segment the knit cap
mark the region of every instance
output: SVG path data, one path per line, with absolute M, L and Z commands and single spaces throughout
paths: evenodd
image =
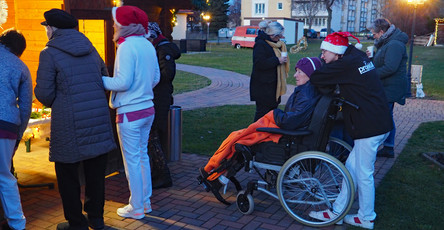
M 141 24 L 146 31 L 147 34 L 148 32 L 148 24 L 149 22 L 147 14 L 144 11 L 137 7 L 133 6 L 122 6 L 118 7 L 113 7 L 112 10 L 112 14 L 114 22 L 119 26 L 128 26 L 131 24 Z
M 354 46 L 358 49 L 362 49 L 362 45 L 357 37 L 353 36 L 351 33 L 347 32 L 334 32 L 334 33 L 327 35 L 327 36 L 321 44 L 321 49 L 323 50 L 327 50 L 336 54 L 340 54 L 340 55 L 344 54 L 349 44 L 348 36 L 349 37 L 353 37 L 359 42 Z
M 301 58 L 297 63 L 295 67 L 296 68 L 300 69 L 303 73 L 304 72 L 309 78 L 313 72 L 321 67 L 321 60 L 317 57 L 303 57 L 305 58 Z

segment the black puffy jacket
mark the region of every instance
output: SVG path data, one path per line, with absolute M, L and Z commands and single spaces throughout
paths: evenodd
M 166 39 L 162 39 L 154 45 L 156 50 L 160 70 L 160 74 L 161 74 L 159 83 L 153 88 L 154 96 L 153 101 L 155 105 L 155 110 L 164 109 L 169 110 L 169 106 L 173 104 L 173 85 L 172 83 L 174 79 L 176 72 L 176 67 L 175 60 L 180 58 L 181 54 L 179 49 L 176 44 L 170 42 Z
M 311 118 L 313 112 L 317 102 L 320 98 L 320 95 L 313 85 L 309 81 L 306 84 L 296 87 L 294 91 L 287 101 L 284 111 L 277 109 L 274 110 L 274 118 L 275 122 L 280 128 L 288 130 L 292 130 L 305 127 L 309 125 Z
M 49 160 L 54 162 L 73 163 L 93 158 L 106 153 L 116 148 L 112 127 L 108 104 L 102 79 L 102 75 L 108 75 L 105 64 L 89 40 L 81 33 L 73 29 L 57 29 L 41 53 L 37 73 L 35 92 L 36 98 L 44 105 L 52 108 L 51 119 L 51 134 L 49 154 Z

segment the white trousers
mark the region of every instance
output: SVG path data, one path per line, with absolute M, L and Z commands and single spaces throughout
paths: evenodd
M 130 193 L 129 204 L 132 206 L 135 213 L 144 213 L 144 207 L 151 204 L 150 199 L 152 192 L 151 174 L 149 158 L 147 153 L 148 139 L 152 123 L 154 119 L 154 115 L 134 121 L 128 122 L 127 116 L 124 116 L 124 122 L 116 124 L 122 153 L 126 176 L 128 182 Z
M 8 222 L 9 226 L 13 229 L 18 229 L 20 230 L 25 229 L 26 221 L 24 214 L 23 214 L 17 182 L 16 178 L 13 175 L 10 170 L 11 168 L 12 158 L 16 141 L 17 140 L 5 139 L 0 139 L 0 197 L 5 216 Z
M 365 220 L 373 220 L 376 218 L 376 214 L 374 210 L 375 196 L 374 171 L 374 166 L 376 159 L 377 149 L 387 137 L 389 133 L 384 134 L 372 137 L 354 140 L 354 146 L 346 162 L 346 167 L 349 171 L 352 177 L 359 199 L 359 203 L 358 218 Z M 334 211 L 338 213 L 344 209 L 347 200 L 348 192 L 344 182 L 342 188 L 342 189 L 333 206 Z

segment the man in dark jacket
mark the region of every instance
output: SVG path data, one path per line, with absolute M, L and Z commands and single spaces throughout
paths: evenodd
M 160 28 L 156 22 L 150 22 L 148 27 L 150 32 L 149 40 L 153 45 L 155 47 L 160 69 L 160 80 L 153 90 L 154 96 L 155 117 L 151 128 L 150 137 L 156 136 L 157 133 L 164 155 L 168 150 L 168 115 L 170 107 L 173 103 L 173 82 L 176 72 L 176 66 L 175 61 L 181 56 L 180 51 L 176 44 L 172 43 L 162 35 Z M 168 167 L 166 162 L 156 161 L 150 156 L 152 162 L 163 163 L 162 172 L 152 170 L 151 174 L 152 178 L 152 185 L 153 189 L 159 188 L 172 187 L 172 181 Z
M 407 58 L 406 45 L 408 41 L 408 36 L 397 28 L 386 19 L 381 18 L 374 21 L 370 29 L 374 36 L 375 40 L 375 45 L 377 51 L 372 60 L 375 66 L 377 72 L 383 84 L 390 110 L 393 118 L 393 111 L 395 102 L 401 105 L 405 105 L 405 100 L 409 85 L 406 72 L 406 66 Z M 378 152 L 378 156 L 394 158 L 394 144 L 396 131 L 396 127 L 393 120 L 393 128 L 390 133 L 390 134 L 384 142 L 384 147 Z M 373 55 L 367 51 L 367 56 Z
M 321 69 L 314 72 L 310 80 L 315 86 L 324 87 L 334 87 L 339 84 L 341 97 L 360 107 L 354 108 L 346 103 L 343 107 L 343 113 L 346 130 L 354 140 L 354 146 L 346 162 L 346 166 L 352 176 L 359 195 L 359 209 L 358 214 L 345 216 L 344 221 L 349 224 L 369 229 L 373 229 L 376 214 L 374 210 L 375 190 L 373 173 L 377 150 L 378 146 L 384 141 L 389 131 L 393 128 L 390 114 L 382 84 L 379 79 L 373 63 L 368 59 L 365 53 L 348 44 L 348 37 L 353 35 L 347 32 L 336 32 L 327 36 L 321 45 L 322 53 L 321 57 L 326 63 Z M 322 220 L 328 220 L 344 210 L 348 193 L 344 186 L 335 202 L 332 210 L 328 209 L 323 211 L 309 213 L 311 217 Z
M 103 216 L 105 183 L 104 183 L 107 153 L 116 148 L 104 86 L 102 80 L 102 75 L 108 75 L 106 67 L 96 50 L 88 39 L 81 33 L 74 29 L 79 25 L 77 19 L 63 10 L 53 9 L 44 13 L 45 21 L 41 23 L 45 28 L 49 40 L 45 48 L 41 51 L 36 81 L 35 96 L 43 105 L 52 108 L 50 149 L 49 156 L 50 161 L 55 162 L 55 167 L 59 191 L 62 200 L 65 218 L 68 222 L 58 224 L 56 229 L 88 229 L 88 225 L 96 230 L 104 228 Z M 85 199 L 84 210 L 87 214 L 86 219 L 82 212 L 82 203 L 80 199 L 81 190 L 78 172 L 81 162 L 83 166 L 85 179 Z

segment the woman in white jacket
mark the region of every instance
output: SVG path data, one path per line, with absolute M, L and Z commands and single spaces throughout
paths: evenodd
M 150 164 L 147 152 L 148 139 L 152 123 L 154 119 L 153 89 L 160 79 L 160 73 L 155 50 L 151 43 L 143 36 L 148 33 L 148 18 L 145 12 L 135 6 L 120 6 L 112 9 L 115 30 L 114 41 L 118 44 L 113 77 L 103 77 L 105 89 L 112 91 L 110 99 L 110 106 L 117 110 L 117 129 L 124 161 L 125 171 L 129 186 L 130 192 L 129 204 L 122 208 L 117 208 L 117 214 L 123 217 L 137 219 L 145 218 L 145 213 L 151 212 L 151 206 L 150 197 L 152 193 Z

